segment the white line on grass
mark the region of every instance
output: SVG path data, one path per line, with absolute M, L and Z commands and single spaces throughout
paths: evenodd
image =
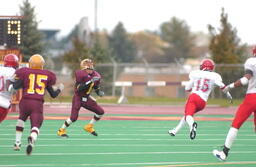
M 72 165 L 64 164 L 59 164 L 61 163 L 55 164 L 20 164 L 4 165 L 0 165 L 0 167 L 14 167 L 19 166 L 17 167 L 26 166 L 24 167 L 29 166 L 27 167 L 34 166 L 65 166 L 96 166 L 124 166 L 145 165 L 163 165 L 180 164 L 187 164 L 200 163 L 198 162 L 146 162 L 142 163 L 136 162 L 133 163 L 126 162 L 122 163 L 112 163 L 96 164 L 70 164 Z
M 165 146 L 172 147 L 211 147 L 214 145 L 210 144 L 192 144 L 188 145 L 180 144 L 39 144 L 35 146 L 38 147 L 71 147 L 69 146 L 76 147 L 167 147 Z M 236 147 L 255 147 L 256 145 L 237 144 L 236 143 Z M 7 145 L 0 145 L 1 148 L 6 148 L 11 147 L 10 144 L 5 144 Z
M 160 154 L 212 154 L 212 152 L 204 151 L 200 151 L 188 152 L 182 151 L 184 152 L 113 152 L 95 153 L 71 153 L 73 152 L 66 153 L 60 152 L 62 153 L 34 153 L 33 156 L 65 156 L 82 155 L 140 155 L 151 154 L 155 155 Z M 256 151 L 232 151 L 232 154 L 255 154 L 256 152 Z M 0 156 L 21 156 L 25 154 L 19 153 L 12 153 L 14 154 L 8 153 L 2 153 Z
M 153 139 L 137 138 L 109 138 L 105 139 L 99 138 L 95 138 L 92 140 L 102 141 L 171 141 L 171 139 L 163 139 L 161 138 L 157 139 Z M 81 141 L 91 141 L 92 139 L 91 137 L 89 138 L 70 138 L 64 140 Z M 223 141 L 223 138 L 219 138 L 221 139 L 195 139 L 198 141 L 219 141 L 219 140 Z M 56 141 L 57 139 L 58 138 L 47 139 L 49 138 L 40 138 L 40 141 Z M 255 141 L 255 139 L 254 138 L 250 139 L 242 139 L 238 138 L 240 139 L 236 139 L 236 141 Z M 3 141 L 10 140 L 10 138 L 0 138 L 0 141 Z M 175 138 L 175 141 L 186 141 L 186 139 L 179 139 Z M 60 140 L 62 140 L 64 139 L 59 137 Z
M 168 134 L 167 133 L 155 134 L 137 134 L 123 133 L 117 134 L 119 133 L 114 134 L 110 133 L 106 134 L 107 133 L 101 133 L 100 136 L 168 136 Z M 216 134 L 208 134 L 200 133 L 197 135 L 204 136 L 226 136 L 226 134 L 224 133 L 218 134 L 214 133 Z M 256 136 L 255 134 L 247 134 L 239 133 L 239 136 L 254 137 Z M 44 133 L 40 134 L 40 136 L 56 136 L 56 134 L 54 133 Z M 8 134 L 10 133 L 4 133 L 6 134 L 1 134 L 1 136 L 13 136 L 14 134 L 15 133 Z M 71 133 L 71 136 L 80 136 L 83 134 L 79 133 Z M 179 133 L 179 136 L 186 135 L 188 134 L 186 133 Z

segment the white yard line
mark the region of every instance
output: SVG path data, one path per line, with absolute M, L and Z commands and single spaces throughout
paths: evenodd
M 64 156 L 81 155 L 140 155 L 151 154 L 155 155 L 160 154 L 212 154 L 212 152 L 204 151 L 193 151 L 195 152 L 187 151 L 189 152 L 183 151 L 178 152 L 174 151 L 176 152 L 113 152 L 95 153 L 70 153 L 72 152 L 66 153 L 62 153 L 64 152 L 58 153 L 33 153 L 33 156 Z M 232 151 L 232 154 L 255 154 L 256 152 L 256 151 Z M 24 153 L 5 153 L 7 154 L 1 153 L 0 156 L 24 156 Z
M 36 147 L 71 147 L 69 146 L 76 147 L 200 147 L 211 147 L 214 145 L 210 144 L 192 144 L 188 145 L 180 144 L 71 144 L 37 144 Z M 254 145 L 240 144 L 236 144 L 236 147 L 255 147 L 256 145 L 256 144 Z M 12 148 L 13 145 L 8 144 L 4 145 L 2 145 L 4 144 L 0 145 L 1 148 Z

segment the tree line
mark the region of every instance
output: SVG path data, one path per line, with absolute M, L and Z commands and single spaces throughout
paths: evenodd
M 185 21 L 175 17 L 170 18 L 170 20 L 162 23 L 159 28 L 159 31 L 142 31 L 134 33 L 128 33 L 123 23 L 120 21 L 110 33 L 104 30 L 91 33 L 92 42 L 88 44 L 79 40 L 78 35 L 78 26 L 77 24 L 68 36 L 56 41 L 55 47 L 57 46 L 59 49 L 64 50 L 64 54 L 59 55 L 59 59 L 63 60 L 66 63 L 72 68 L 76 64 L 82 59 L 88 56 L 98 63 L 115 61 L 118 63 L 124 63 L 141 62 L 146 61 L 150 63 L 182 63 L 189 58 L 203 58 L 208 55 L 205 53 L 210 53 L 212 59 L 218 64 L 235 64 L 243 62 L 248 55 L 247 48 L 249 47 L 245 44 L 242 44 L 237 34 L 237 30 L 228 22 L 228 15 L 222 8 L 220 16 L 220 27 L 216 28 L 211 25 L 208 25 L 209 34 L 204 34 L 204 37 L 209 40 L 209 44 L 199 46 L 196 39 L 198 35 L 190 31 L 190 28 Z M 47 57 L 47 48 L 43 41 L 43 36 L 37 28 L 38 24 L 35 14 L 35 9 L 31 5 L 29 0 L 24 0 L 22 5 L 20 7 L 20 14 L 24 16 L 23 23 L 23 41 L 20 48 L 24 56 L 24 61 L 28 60 L 28 57 L 34 53 L 40 53 Z

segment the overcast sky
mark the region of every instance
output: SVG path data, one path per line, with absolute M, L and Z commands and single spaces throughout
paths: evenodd
M 208 34 L 207 25 L 210 24 L 218 28 L 220 25 L 220 18 L 221 8 L 224 7 L 227 14 L 228 12 L 229 22 L 238 30 L 238 35 L 243 42 L 249 44 L 256 44 L 255 34 L 256 28 L 256 22 L 254 16 L 256 4 L 256 0 L 97 0 L 98 4 L 98 10 L 97 24 L 99 29 L 105 29 L 111 32 L 120 20 L 124 25 L 127 31 L 132 32 L 143 30 L 158 30 L 161 23 L 168 21 L 174 16 L 182 20 L 185 20 L 192 32 L 202 31 Z M 89 25 L 93 30 L 95 27 L 94 20 L 95 16 L 94 8 L 95 0 L 30 0 L 33 7 L 34 5 L 38 21 L 40 21 L 39 28 L 44 29 L 59 29 L 60 31 L 59 35 L 65 35 L 69 33 L 74 26 L 74 25 L 78 23 L 82 17 L 87 16 L 89 19 Z M 24 0 L 1 0 L 0 11 L 0 15 L 15 15 L 19 13 L 19 5 L 21 5 Z

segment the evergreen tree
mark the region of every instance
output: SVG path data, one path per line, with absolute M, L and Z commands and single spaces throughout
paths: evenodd
M 109 39 L 109 44 L 112 51 L 112 54 L 114 58 L 117 62 L 133 62 L 135 58 L 136 52 L 135 44 L 128 38 L 128 35 L 122 23 L 120 22 L 119 22 L 113 31 Z
M 34 12 L 35 12 L 35 8 L 31 6 L 29 0 L 24 0 L 22 6 L 20 6 L 20 13 L 22 17 L 23 15 L 22 26 L 23 26 L 21 30 L 22 32 L 22 38 L 23 36 L 21 47 L 20 45 L 21 52 L 23 55 L 23 61 L 28 61 L 29 57 L 34 54 L 42 54 L 43 50 L 43 44 L 42 40 L 43 38 L 43 34 L 37 29 L 38 25 Z
M 229 66 L 226 64 L 243 64 L 246 57 L 246 45 L 240 43 L 240 40 L 237 35 L 237 30 L 234 28 L 232 26 L 228 21 L 228 16 L 224 11 L 224 9 L 222 9 L 220 21 L 222 27 L 218 28 L 219 32 L 217 32 L 213 26 L 209 25 L 208 28 L 209 31 L 211 36 L 209 48 L 212 58 L 217 65 L 217 66 L 215 70 L 222 75 L 223 81 L 223 82 L 227 84 L 233 82 L 238 78 L 242 76 L 244 72 L 242 67 L 233 66 Z M 242 89 L 236 89 L 236 91 L 231 92 L 234 97 L 240 97 L 246 92 Z M 219 91 L 215 92 L 219 94 Z M 225 64 L 223 65 L 218 65 L 219 64 Z
M 194 45 L 194 36 L 192 35 L 191 34 L 189 26 L 187 25 L 185 21 L 179 20 L 178 18 L 174 17 L 169 20 L 171 21 L 165 22 L 160 26 L 160 37 L 170 45 L 165 50 L 166 58 L 168 62 L 177 61 L 181 62 L 185 59 L 190 57 L 194 57 L 193 53 L 191 51 Z
M 80 63 L 83 59 L 88 58 L 92 59 L 89 48 L 82 42 L 77 39 L 79 38 L 74 38 L 72 42 L 73 45 L 73 49 L 65 53 L 64 53 L 63 57 L 63 61 L 67 64 L 72 71 L 72 74 L 74 74 L 74 71 L 80 69 Z
M 228 16 L 224 11 L 224 9 L 222 9 L 221 18 L 220 20 L 221 26 L 218 30 L 220 31 L 218 33 L 215 28 L 213 26 L 209 25 L 208 27 L 211 37 L 209 48 L 210 51 L 213 59 L 217 64 L 236 64 L 243 63 L 243 62 L 246 57 L 245 58 L 246 50 L 246 45 L 244 44 L 240 44 L 240 40 L 237 36 L 237 30 L 234 28 L 232 26 L 228 21 Z

